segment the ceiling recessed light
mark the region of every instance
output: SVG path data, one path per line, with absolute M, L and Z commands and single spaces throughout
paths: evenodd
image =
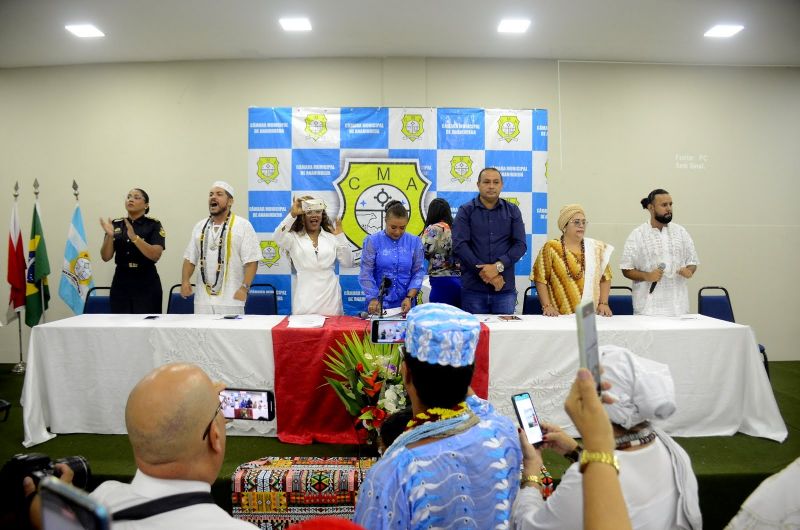
M 741 25 L 716 25 L 710 29 L 703 35 L 706 37 L 710 37 L 725 38 L 730 37 L 736 34 L 742 30 L 745 27 Z
M 92 38 L 103 37 L 106 35 L 92 24 L 79 24 L 75 25 L 66 25 L 64 28 L 76 36 L 82 38 Z
M 531 21 L 528 19 L 503 19 L 498 26 L 497 31 L 500 33 L 523 33 L 527 30 L 530 25 Z
M 280 24 L 285 31 L 310 31 L 312 28 L 309 18 L 282 18 L 278 20 Z

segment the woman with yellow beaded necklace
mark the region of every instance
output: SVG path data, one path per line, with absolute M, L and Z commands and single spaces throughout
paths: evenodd
M 530 279 L 535 283 L 545 316 L 557 316 L 561 314 L 572 314 L 579 303 L 585 300 L 593 300 L 598 314 L 604 316 L 613 316 L 608 304 L 611 275 L 609 262 L 613 247 L 601 241 L 584 237 L 588 222 L 582 207 L 577 204 L 571 204 L 562 208 L 558 220 L 558 226 L 562 233 L 560 239 L 554 239 L 547 242 L 540 251 L 533 266 Z

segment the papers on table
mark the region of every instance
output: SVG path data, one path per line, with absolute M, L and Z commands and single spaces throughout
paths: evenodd
M 320 328 L 324 326 L 326 316 L 311 314 L 309 315 L 290 315 L 288 325 L 289 328 Z
M 398 308 L 385 309 L 383 313 L 383 317 L 381 318 L 390 318 L 401 314 L 402 312 L 402 308 L 400 307 L 396 307 Z

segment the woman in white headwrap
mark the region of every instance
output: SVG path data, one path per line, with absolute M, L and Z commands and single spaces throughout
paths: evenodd
M 292 279 L 292 314 L 317 314 L 331 316 L 343 314 L 342 291 L 335 269 L 336 261 L 342 267 L 351 267 L 353 263 L 352 251 L 341 227 L 341 220 L 337 218 L 334 224 L 328 217 L 324 201 L 308 196 L 294 198 L 290 212 L 273 233 L 273 239 L 290 258 L 295 273 Z
M 674 385 L 667 366 L 635 355 L 627 349 L 614 346 L 601 347 L 601 362 L 604 369 L 603 381 L 610 383 L 615 403 L 605 405 L 614 430 L 616 446 L 612 459 L 596 460 L 618 467 L 619 478 L 632 526 L 639 529 L 701 529 L 702 525 L 696 481 L 688 455 L 674 440 L 651 424 L 650 420 L 667 418 L 675 412 Z M 515 502 L 512 514 L 513 526 L 518 529 L 583 529 L 582 461 L 598 454 L 577 456 L 578 443 L 555 426 L 542 422 L 546 431 L 544 446 L 577 461 L 567 469 L 554 493 L 546 501 L 542 498 L 539 482 L 531 477 L 538 475 L 542 462 L 540 451 L 521 439 L 525 480 Z
M 612 316 L 608 303 L 612 273 L 609 266 L 610 257 L 613 251 L 613 246 L 584 236 L 588 224 L 583 208 L 578 204 L 568 204 L 561 209 L 558 219 L 558 227 L 562 233 L 560 238 L 547 241 L 540 251 L 533 266 L 530 277 L 535 284 L 542 306 L 543 314 L 547 316 L 555 316 L 574 313 L 577 306 L 583 301 L 593 300 L 598 315 Z

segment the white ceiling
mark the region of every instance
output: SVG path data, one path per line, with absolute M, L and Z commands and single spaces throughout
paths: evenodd
M 0 0 L 0 68 L 91 63 L 221 59 L 251 59 L 317 57 L 444 57 L 523 58 L 747 65 L 800 65 L 800 0 L 333 0 Z M 524 17 L 533 20 L 529 31 L 522 35 L 500 35 L 495 30 L 501 18 Z M 101 39 L 78 39 L 65 31 L 64 24 L 92 22 L 107 35 Z M 312 32 L 288 34 L 280 29 L 278 18 L 288 16 L 308 16 L 314 28 Z M 702 34 L 716 23 L 740 23 L 745 29 L 732 39 L 707 39 Z

